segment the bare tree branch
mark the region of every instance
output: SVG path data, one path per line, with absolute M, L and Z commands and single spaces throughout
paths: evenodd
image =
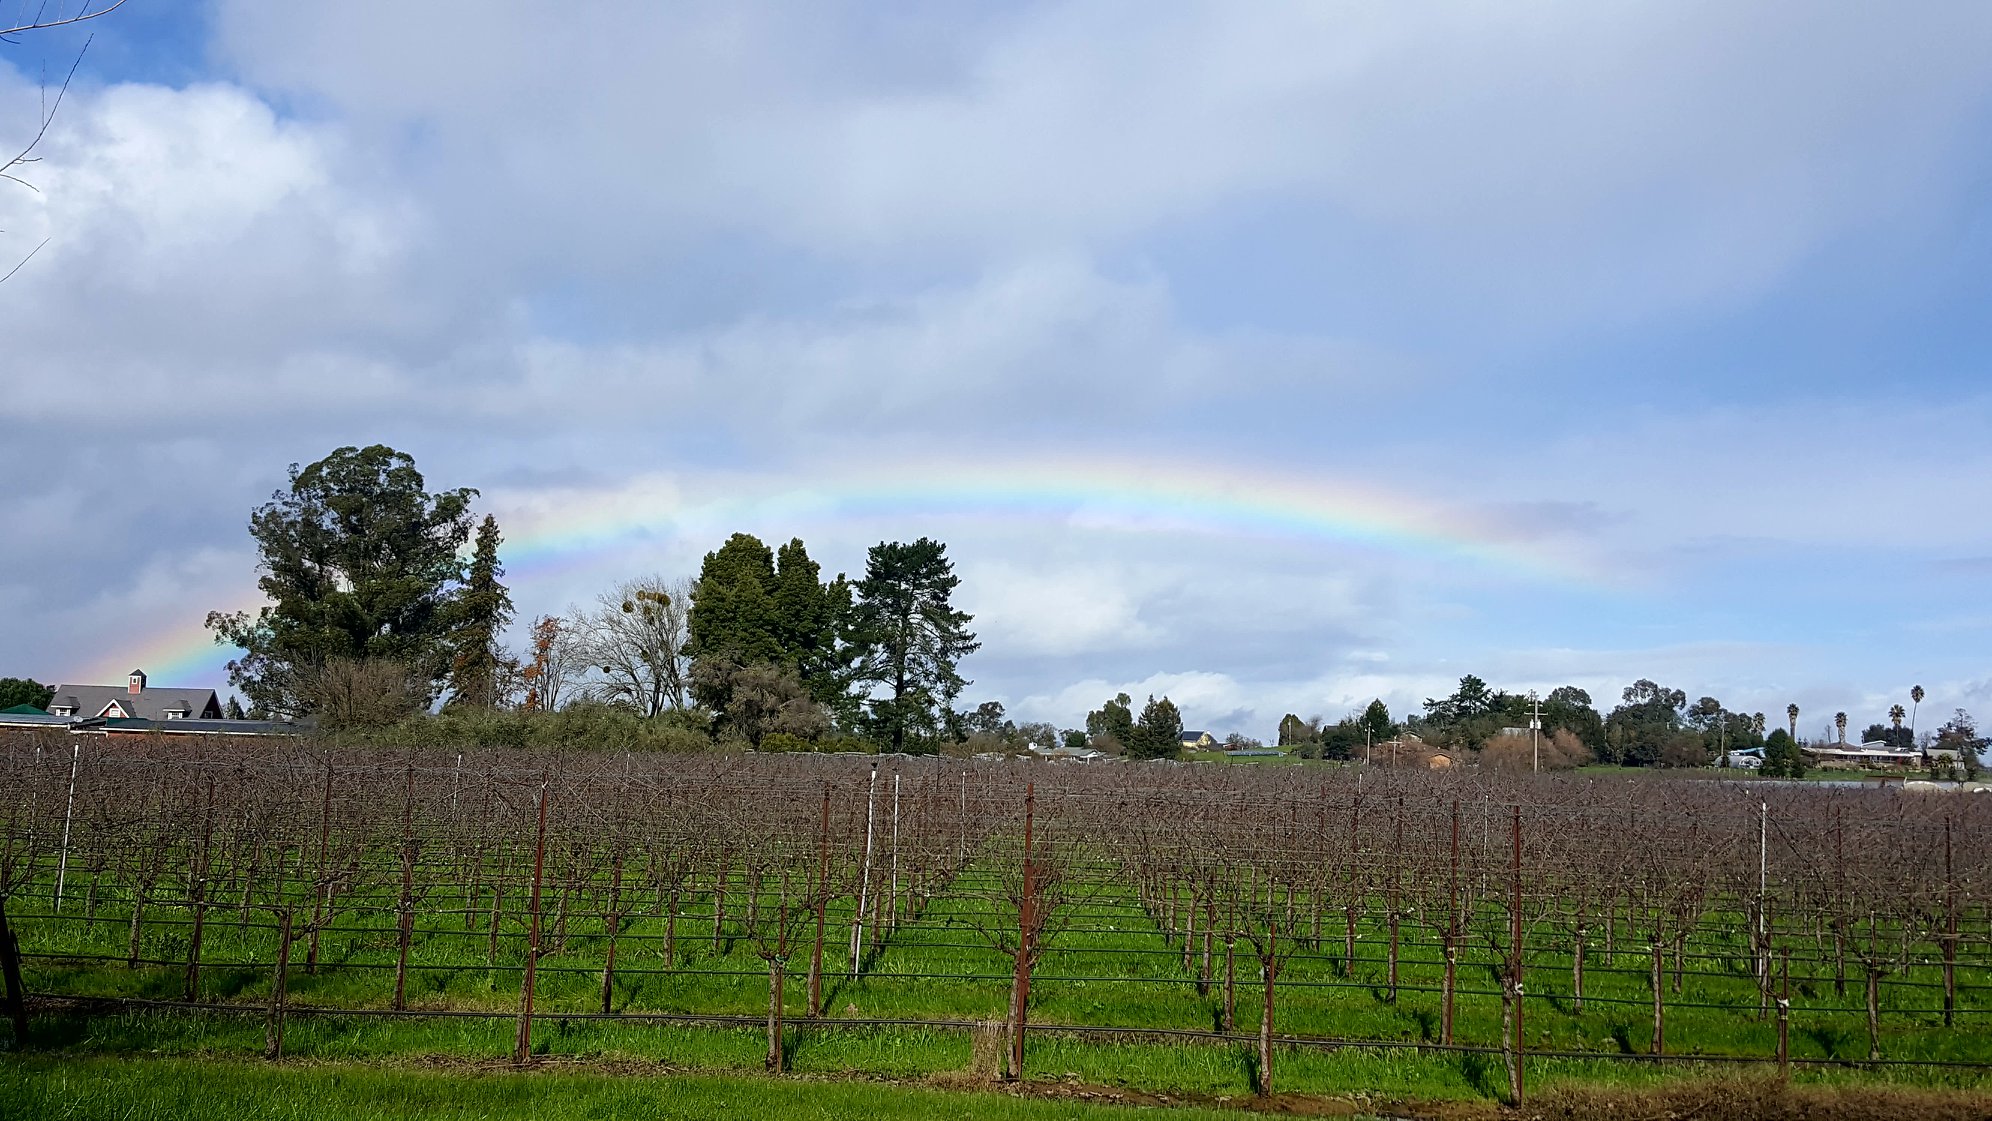
M 87 1 L 79 11 L 66 16 L 58 15 L 50 18 L 47 14 L 48 5 L 45 1 L 39 6 L 33 19 L 19 22 L 7 27 L 0 27 L 0 41 L 15 42 L 12 37 L 30 32 L 49 30 L 78 24 L 107 15 L 123 6 L 128 0 L 114 0 L 106 6 L 93 9 Z

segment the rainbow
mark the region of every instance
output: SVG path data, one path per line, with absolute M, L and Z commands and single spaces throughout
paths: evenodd
M 1350 545 L 1531 581 L 1595 589 L 1606 582 L 1580 559 L 1510 531 L 1489 515 L 1355 482 L 1201 462 L 1055 458 L 972 467 L 913 464 L 869 471 L 824 472 L 810 485 L 758 476 L 702 478 L 689 488 L 675 476 L 644 476 L 612 488 L 496 493 L 489 497 L 508 539 L 502 552 L 514 590 L 689 538 L 715 545 L 734 529 L 770 523 L 802 530 L 857 521 L 915 521 L 918 525 L 1015 524 L 1086 531 Z M 229 654 L 193 621 L 134 643 L 96 669 L 101 680 L 116 681 L 136 665 L 164 684 L 218 681 Z

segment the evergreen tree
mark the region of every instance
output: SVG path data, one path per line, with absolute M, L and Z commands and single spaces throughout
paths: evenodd
M 852 692 L 854 651 L 849 640 L 852 621 L 852 588 L 843 574 L 823 583 L 819 564 L 810 558 L 802 540 L 796 537 L 778 551 L 773 592 L 774 629 L 784 663 L 795 672 L 813 699 L 848 726 L 857 712 Z
M 1182 723 L 1179 711 L 1166 695 L 1159 700 L 1150 695 L 1133 730 L 1127 751 L 1130 758 L 1143 759 L 1165 758 L 1172 759 L 1179 756 L 1181 748 Z
M 744 666 L 783 662 L 783 644 L 777 629 L 776 576 L 772 551 L 756 537 L 736 532 L 717 551 L 707 554 L 701 567 L 687 623 L 695 699 L 718 714 L 728 709 L 733 671 Z
M 882 690 L 871 697 L 867 715 L 873 734 L 894 752 L 932 741 L 940 731 L 942 715 L 968 683 L 957 671 L 958 661 L 981 646 L 967 627 L 972 617 L 951 607 L 951 596 L 959 581 L 941 543 L 923 537 L 913 543 L 880 543 L 869 551 L 865 576 L 856 589 L 854 633 L 862 649 L 857 678 Z
M 495 518 L 487 514 L 478 528 L 475 547 L 464 584 L 449 604 L 448 618 L 453 654 L 448 684 L 453 703 L 481 708 L 495 708 L 499 701 L 499 681 L 507 657 L 499 644 L 500 635 L 512 618 L 513 607 L 508 590 L 500 579 L 505 572 L 497 554 L 502 539 Z
M 1379 699 L 1374 699 L 1365 709 L 1359 721 L 1369 731 L 1371 743 L 1388 741 L 1396 734 L 1396 727 L 1385 704 Z
M 333 660 L 398 662 L 432 699 L 451 666 L 448 608 L 464 569 L 457 553 L 470 535 L 469 488 L 429 494 L 411 456 L 382 445 L 342 448 L 306 467 L 290 466 L 289 485 L 251 515 L 250 531 L 260 550 L 260 589 L 272 602 L 254 614 L 210 612 L 206 623 L 220 641 L 246 652 L 228 665 L 230 679 L 259 711 L 300 716 L 316 707 L 310 691 L 317 675 Z
M 1316 730 L 1296 714 L 1288 713 L 1280 721 L 1277 730 L 1277 746 L 1282 747 L 1298 746 L 1314 742 L 1317 737 Z
M 226 703 L 224 710 L 224 718 L 231 720 L 241 720 L 246 719 L 244 711 L 238 699 L 231 695 Z
M 33 679 L 0 678 L 0 709 L 25 705 L 44 710 L 55 693 L 53 687 L 43 685 Z

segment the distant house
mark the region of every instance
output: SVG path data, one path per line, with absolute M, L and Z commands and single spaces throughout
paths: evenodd
M 1898 751 L 1880 741 L 1870 741 L 1857 748 L 1835 743 L 1823 745 L 1800 744 L 1800 751 L 1812 760 L 1815 765 L 1823 769 L 1913 769 L 1921 763 L 1921 755 L 1913 751 Z
M 1220 741 L 1209 732 L 1201 730 L 1185 730 L 1180 733 L 1180 746 L 1187 750 L 1210 750 L 1216 748 Z
M 47 708 L 49 715 L 74 719 L 131 719 L 157 721 L 222 719 L 222 709 L 216 692 L 211 689 L 150 687 L 145 672 L 133 669 L 124 686 L 62 684 L 56 688 Z

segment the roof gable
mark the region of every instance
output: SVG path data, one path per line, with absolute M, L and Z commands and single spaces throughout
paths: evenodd
M 133 694 L 127 686 L 77 685 L 64 684 L 57 688 L 50 702 L 49 711 L 68 710 L 65 714 L 74 717 L 120 716 L 138 719 L 220 718 L 221 709 L 216 691 L 210 689 L 186 688 L 148 688 Z

